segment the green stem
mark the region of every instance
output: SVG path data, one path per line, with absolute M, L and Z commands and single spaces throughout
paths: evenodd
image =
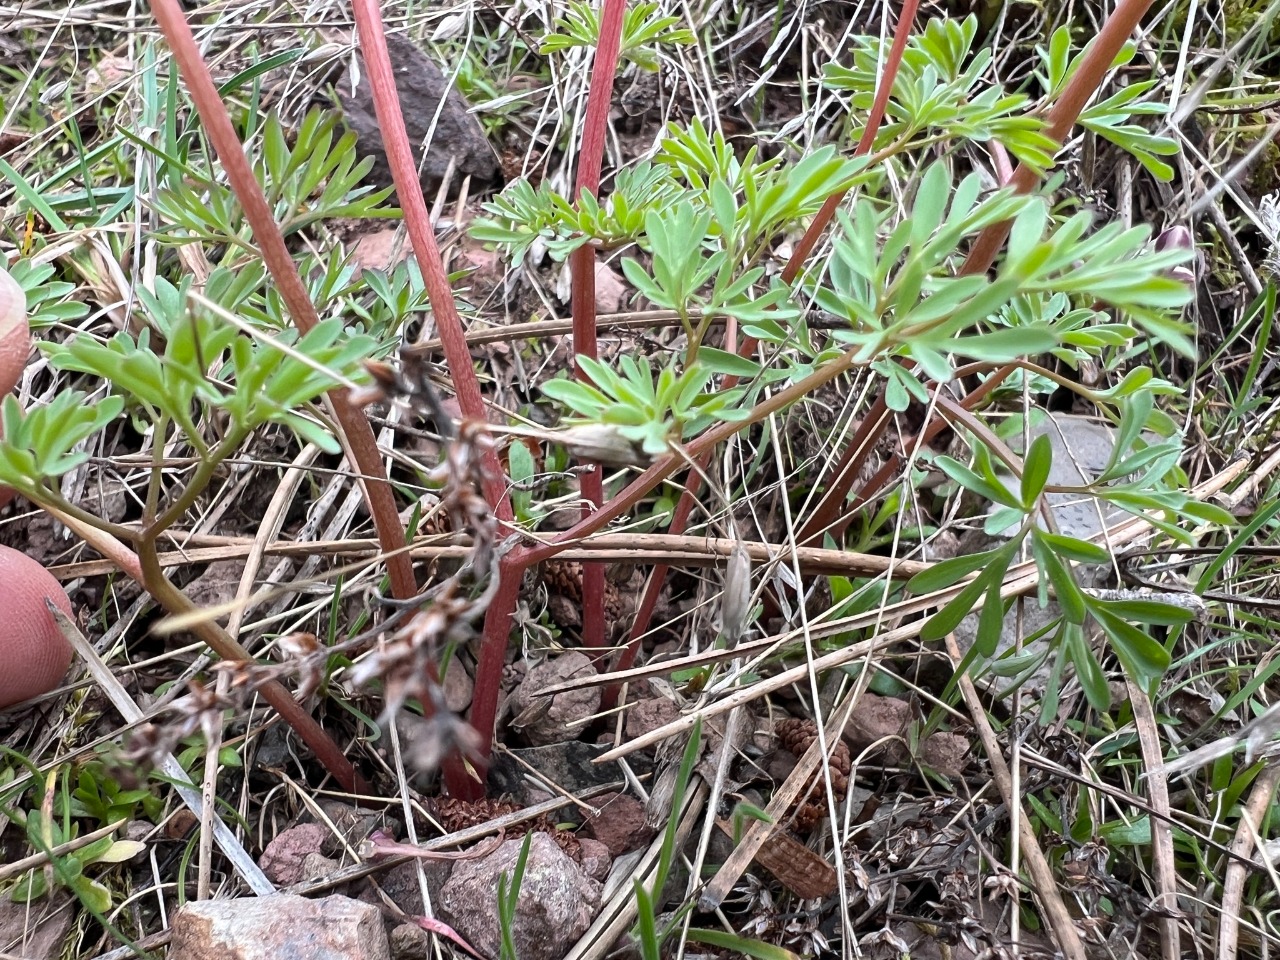
M 147 524 L 136 538 L 140 548 L 143 542 L 153 545 L 159 534 L 173 525 L 191 508 L 206 489 L 223 461 L 234 455 L 249 434 L 249 430 L 239 428 L 234 430 L 208 455 L 201 460 L 192 477 L 181 493 L 164 512 Z M 161 471 L 158 467 L 153 470 L 152 487 L 156 486 L 156 475 Z M 149 502 L 149 511 L 153 507 Z M 158 445 L 157 452 L 162 452 Z

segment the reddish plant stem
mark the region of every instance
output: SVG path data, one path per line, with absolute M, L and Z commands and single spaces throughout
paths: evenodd
M 1101 86 L 1115 58 L 1151 5 L 1152 0 L 1121 0 L 1105 22 L 1098 35 L 1089 46 L 1080 65 L 1046 115 L 1046 135 L 1061 145 L 1066 140 L 1088 101 Z M 961 270 L 961 274 L 975 274 L 988 270 L 1008 236 L 1010 223 L 993 224 L 984 230 L 975 242 Z M 1019 193 L 1029 193 L 1040 180 L 1040 174 L 1022 162 L 1013 174 L 1009 184 Z
M 152 0 L 151 9 L 169 44 L 205 128 L 252 229 L 263 258 L 297 328 L 304 333 L 316 326 L 319 319 L 283 238 L 177 0 Z M 334 390 L 328 395 L 347 450 L 360 476 L 382 548 L 390 553 L 388 570 L 394 594 L 402 599 L 415 595 L 417 586 L 409 556 L 404 550 L 404 533 L 370 425 L 362 413 L 349 403 L 344 390 Z M 358 773 L 317 722 L 298 705 L 283 687 L 277 684 L 263 691 L 268 701 L 313 750 L 344 788 L 355 792 L 366 788 Z M 214 630 L 203 638 L 219 655 L 233 659 L 249 659 L 243 647 L 215 643 Z M 155 577 L 155 571 L 147 571 L 147 590 L 165 592 L 165 579 Z M 138 543 L 139 557 L 145 565 L 148 555 L 154 556 L 154 540 Z M 170 602 L 189 602 L 176 588 Z
M 598 197 L 610 107 L 621 42 L 627 0 L 605 0 L 601 18 L 601 26 L 593 61 L 579 161 L 574 201 L 578 203 L 584 192 Z M 598 356 L 595 291 L 596 250 L 592 244 L 583 244 L 571 256 L 572 286 L 573 354 L 594 358 Z M 582 636 L 586 647 L 599 648 L 605 645 L 604 593 L 605 589 L 605 564 L 585 563 L 582 567 Z M 603 503 L 602 467 L 594 463 L 590 472 L 581 478 L 581 491 L 585 500 L 583 517 Z M 575 376 L 584 381 L 590 380 L 575 361 Z M 603 657 L 596 658 L 597 667 L 604 665 Z
M 167 39 L 205 128 L 252 229 L 264 260 L 297 328 L 304 334 L 318 323 L 318 316 L 250 164 L 177 0 L 151 0 L 152 11 Z M 328 395 L 354 465 L 363 478 L 363 487 L 381 545 L 390 555 L 387 562 L 393 593 L 404 600 L 418 591 L 410 558 L 404 551 L 405 539 L 390 485 L 386 481 L 381 459 L 368 419 L 348 401 L 345 390 L 337 389 Z
M 479 384 L 473 368 L 470 353 L 425 202 L 399 102 L 377 0 L 351 0 L 360 40 L 360 48 L 371 86 L 377 119 L 410 240 L 424 281 L 460 409 L 465 417 L 486 422 L 486 415 Z M 503 480 L 504 474 L 496 451 L 489 450 L 485 456 L 484 496 L 500 521 L 510 521 L 513 516 Z
M 861 474 L 867 460 L 883 434 L 891 415 L 882 393 L 877 397 L 852 439 L 845 448 L 837 465 L 832 480 L 820 501 L 798 534 L 797 543 L 802 545 L 822 536 L 843 509 L 848 493 Z
M 918 7 L 918 0 L 904 0 L 895 29 L 893 41 L 878 84 L 875 99 L 861 138 L 854 152 L 854 157 L 869 153 L 882 122 L 906 45 L 909 38 Z M 847 189 L 828 197 L 796 246 L 784 269 L 782 276 L 785 282 L 790 283 L 798 276 L 847 193 Z
M 262 686 L 258 691 L 268 703 L 315 754 L 318 760 L 347 792 L 368 795 L 372 793 L 363 777 L 319 723 L 299 705 L 290 692 L 280 682 L 272 680 Z M 167 612 L 174 616 L 196 612 L 196 607 L 188 597 L 164 576 L 154 542 L 139 543 L 136 561 L 142 573 L 142 584 Z M 191 627 L 192 632 L 221 658 L 231 661 L 252 661 L 250 653 L 212 620 L 200 620 Z
M 537 561 L 527 552 L 516 548 L 499 563 L 499 586 L 485 614 L 483 641 L 478 665 L 470 722 L 483 739 L 483 753 L 477 762 L 482 777 L 486 769 L 496 720 L 501 678 L 512 615 L 519 600 L 519 587 L 526 569 Z M 585 192 L 597 197 L 608 124 L 608 116 L 620 47 L 626 0 L 605 0 L 589 89 L 574 201 Z M 595 294 L 595 247 L 586 243 L 571 255 L 572 286 L 573 354 L 594 358 L 598 355 Z M 605 642 L 604 607 L 605 569 L 602 563 L 583 563 L 583 641 L 587 647 L 602 648 Z M 451 794 L 473 800 L 484 794 L 483 784 L 472 778 L 460 778 L 461 760 L 456 756 L 447 761 L 445 773 Z M 581 491 L 585 500 L 583 521 L 592 516 L 603 504 L 602 474 L 600 464 L 591 464 L 592 469 L 581 477 Z M 585 371 L 575 362 L 575 377 L 586 380 Z
M 450 794 L 458 798 L 473 801 L 484 796 L 485 790 L 483 779 L 487 771 L 501 690 L 501 682 L 512 615 L 518 603 L 523 573 L 531 563 L 524 549 L 518 547 L 499 562 L 499 585 L 486 611 L 484 623 L 484 641 L 481 646 L 473 693 L 470 724 L 482 737 L 481 755 L 473 759 L 480 781 L 467 774 L 460 757 L 455 754 L 446 761 L 445 771 Z M 502 645 L 489 640 L 493 637 L 502 637 Z M 452 779 L 463 773 L 459 782 Z
M 905 459 L 900 452 L 892 456 L 864 483 L 839 522 L 830 529 L 837 541 L 855 513 L 886 487 L 892 477 L 902 469 Z M 960 406 L 971 410 L 1015 370 L 1017 365 L 1009 364 L 994 372 L 980 386 L 960 400 Z M 932 417 L 923 428 L 921 436 L 915 440 L 908 438 L 903 446 L 910 450 L 917 443 L 927 443 L 950 424 L 945 418 Z M 811 538 L 819 537 L 828 529 L 825 524 L 820 526 L 815 524 Z M 860 460 L 865 463 L 865 454 Z M 861 461 L 856 471 L 861 470 Z
M 409 236 L 422 274 L 463 417 L 487 422 L 483 400 L 465 336 L 429 216 L 400 107 L 377 0 L 351 0 L 380 129 Z M 496 609 L 499 599 L 518 591 L 522 570 L 512 572 L 506 564 L 499 567 L 500 584 L 497 597 L 486 616 L 472 725 L 483 738 L 487 752 L 492 736 L 502 669 L 506 653 L 514 602 L 506 610 Z M 483 453 L 483 494 L 498 520 L 510 523 L 514 516 L 504 481 L 505 474 L 495 450 Z M 442 768 L 446 786 L 452 795 L 473 800 L 483 795 L 484 787 L 469 772 L 461 756 L 456 753 L 446 758 Z M 484 705 L 478 693 L 492 694 L 492 704 Z
M 737 432 L 785 408 L 846 371 L 852 366 L 853 354 L 852 350 L 831 361 L 801 380 L 756 405 L 744 422 L 717 424 L 689 443 L 680 457 L 668 456 L 656 462 L 617 496 L 592 515 L 559 536 L 550 544 L 528 549 L 528 554 L 534 562 L 552 555 L 574 541 L 590 535 L 612 520 L 623 515 L 659 484 L 669 478 L 690 459 L 705 463 L 718 444 L 727 440 Z M 651 616 L 661 582 L 656 575 L 651 577 L 641 605 L 647 616 Z M 687 504 L 682 519 L 686 520 L 694 502 L 691 495 L 687 501 L 682 499 L 681 504 Z M 620 656 L 634 655 L 636 644 L 634 639 Z M 633 629 L 633 639 L 641 635 Z

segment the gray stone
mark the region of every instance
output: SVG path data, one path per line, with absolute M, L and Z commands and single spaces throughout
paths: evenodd
M 379 910 L 372 905 L 336 895 L 317 900 L 287 894 L 279 894 L 267 897 L 189 902 L 174 917 L 173 937 L 168 954 L 169 960 L 390 960 L 387 937 Z
M 546 833 L 533 833 L 511 930 L 520 960 L 559 960 L 588 928 L 600 904 L 601 884 L 584 876 L 579 868 Z M 442 893 L 441 913 L 460 935 L 485 956 L 498 956 L 501 944 L 501 928 L 498 916 L 498 889 L 501 876 L 512 877 L 524 840 L 516 839 L 506 841 L 498 850 L 479 860 L 458 862 Z
M 532 745 L 544 745 L 580 739 L 586 722 L 600 709 L 601 687 L 586 685 L 550 696 L 541 696 L 539 691 L 567 681 L 592 679 L 597 675 L 592 659 L 579 652 L 571 651 L 546 660 L 529 670 L 516 691 L 513 703 L 515 714 L 509 725 L 524 734 Z
M 1048 435 L 1052 451 L 1052 464 L 1047 484 L 1058 486 L 1083 486 L 1093 482 L 1106 466 L 1114 448 L 1115 430 L 1109 426 L 1081 416 L 1053 413 L 1034 421 L 1029 431 L 1032 442 L 1041 435 Z M 1066 493 L 1046 493 L 1045 497 L 1060 533 L 1085 540 L 1102 530 L 1104 524 L 1113 525 L 1127 516 L 1125 512 L 1091 496 Z M 1017 493 L 1020 483 L 1010 475 L 997 471 L 997 475 L 1011 492 Z M 1020 439 L 1011 446 L 1020 451 Z M 1000 533 L 1013 533 L 1012 528 Z
M 1032 440 L 1042 435 L 1049 436 L 1053 457 L 1048 479 L 1049 485 L 1080 486 L 1092 483 L 1105 467 L 1114 448 L 1115 429 L 1084 417 L 1054 412 L 1035 421 L 1029 431 Z M 1091 496 L 1066 493 L 1046 493 L 1046 498 L 1059 533 L 1086 540 L 1125 519 L 1130 515 Z M 1032 636 L 1061 616 L 1061 609 L 1052 598 L 1043 608 L 1034 594 L 1011 607 L 1004 620 L 996 655 L 1000 656 L 1015 647 L 1019 639 Z M 974 612 L 956 627 L 955 634 L 960 649 L 967 653 L 976 641 L 979 614 Z M 995 547 L 1015 531 L 1008 527 L 993 536 L 967 537 L 964 552 L 977 552 Z M 1108 575 L 1108 569 L 1078 565 L 1075 569 L 1077 583 L 1086 588 L 1100 585 Z M 1052 666 L 1047 662 L 1020 685 L 1023 692 L 1037 697 L 1043 690 Z M 1009 490 L 1016 492 L 1019 485 L 1012 475 L 996 473 Z M 1001 678 L 987 677 L 983 684 L 990 689 L 1000 689 L 1008 682 Z M 1028 652 L 1043 648 L 1048 641 L 1041 639 L 1023 647 Z M 1012 446 L 1020 451 L 1022 445 L 1020 437 Z

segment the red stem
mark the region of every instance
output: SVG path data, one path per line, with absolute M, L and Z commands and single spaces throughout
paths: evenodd
M 909 38 L 918 7 L 918 0 L 904 0 L 895 30 L 891 48 L 878 84 L 876 94 L 866 126 L 853 155 L 860 156 L 869 153 L 882 122 L 906 45 Z M 828 197 L 794 250 L 782 274 L 783 280 L 789 284 L 797 277 L 848 191 L 847 189 Z
M 151 9 L 168 42 L 204 126 L 251 227 L 264 260 L 297 328 L 304 334 L 318 324 L 318 316 L 287 247 L 177 0 L 151 0 Z M 328 394 L 341 432 L 355 468 L 363 478 L 364 491 L 382 548 L 390 554 L 387 563 L 393 593 L 404 600 L 418 591 L 410 557 L 404 550 L 405 539 L 390 485 L 386 481 L 372 429 L 364 415 L 349 402 L 343 389 Z M 272 703 L 284 719 L 308 742 L 347 790 L 363 784 L 358 774 L 324 732 L 282 689 Z
M 1064 143 L 1088 101 L 1101 86 L 1115 58 L 1151 5 L 1152 0 L 1120 0 L 1116 8 L 1104 23 L 1098 35 L 1089 46 L 1079 67 L 1047 114 L 1045 134 L 1059 144 Z M 994 224 L 984 230 L 974 244 L 961 270 L 964 275 L 984 272 L 990 267 L 1008 235 L 1010 223 Z M 1016 169 L 1010 183 L 1018 193 L 1029 193 L 1040 180 L 1040 174 L 1022 162 Z
M 1151 0 L 1123 0 L 1106 22 L 1082 61 L 1081 65 L 1047 115 L 1045 133 L 1060 144 L 1064 142 L 1088 100 L 1101 85 L 1116 55 L 1150 5 Z M 879 434 L 868 443 L 861 428 L 853 442 L 843 452 L 834 480 L 800 534 L 800 543 L 806 543 L 827 530 L 842 511 L 848 515 L 869 499 L 885 482 L 894 465 L 888 463 L 862 489 L 855 503 L 845 508 L 847 498 L 866 458 L 879 440 Z M 985 272 L 991 265 L 1008 235 L 1009 223 L 995 224 L 983 231 L 973 245 L 960 272 L 965 275 Z M 1020 193 L 1029 192 L 1038 183 L 1039 175 L 1023 163 L 1007 181 Z M 888 419 L 882 393 L 863 423 L 863 428 L 877 424 L 881 432 Z
M 484 750 L 477 762 L 482 769 L 487 766 L 496 720 L 502 670 L 512 615 L 519 600 L 519 585 L 528 566 L 551 555 L 534 560 L 528 551 L 517 549 L 508 554 L 499 564 L 500 583 L 486 613 L 470 721 L 483 738 Z M 580 150 L 575 203 L 585 191 L 597 197 L 625 10 L 625 0 L 605 0 L 588 95 L 585 126 Z M 595 248 L 586 243 L 571 255 L 572 286 L 573 356 L 598 357 L 595 293 Z M 583 642 L 587 647 L 600 648 L 605 644 L 604 607 L 605 569 L 602 563 L 583 563 Z M 603 503 L 601 465 L 591 464 L 592 469 L 580 478 L 581 491 L 585 501 L 583 519 L 584 523 Z M 483 796 L 483 785 L 470 778 L 460 779 L 461 759 L 454 756 L 446 765 L 446 778 L 451 794 L 468 800 Z M 585 373 L 575 361 L 575 377 L 586 380 Z
M 202 121 L 254 234 L 263 258 L 296 326 L 304 334 L 318 323 L 317 314 L 232 123 L 177 0 L 151 0 L 152 11 L 168 41 Z M 341 430 L 357 470 L 364 478 L 364 489 L 382 548 L 390 554 L 387 563 L 394 595 L 405 600 L 418 592 L 410 558 L 404 550 L 405 539 L 390 485 L 386 482 L 380 455 L 368 419 L 348 401 L 345 390 L 335 389 L 329 395 Z
M 460 319 L 432 227 L 402 115 L 377 0 L 351 0 L 358 31 L 362 56 L 370 81 L 378 122 L 409 236 L 422 274 L 459 404 L 464 417 L 487 422 L 483 400 Z M 487 613 L 476 690 L 492 691 L 492 705 L 483 705 L 477 696 L 471 723 L 485 742 L 486 757 L 492 737 L 498 690 L 508 643 L 513 604 L 498 617 L 493 606 Z M 504 472 L 496 452 L 492 448 L 483 454 L 484 496 L 499 521 L 510 522 L 514 516 L 504 481 Z M 460 755 L 449 755 L 443 766 L 445 785 L 453 796 L 472 799 L 482 796 L 485 788 L 470 775 Z M 518 592 L 521 570 L 499 584 L 498 597 Z M 509 568 L 502 564 L 499 577 L 508 577 Z
M 377 0 L 352 0 L 352 8 L 359 35 L 361 52 L 371 86 L 377 119 L 412 247 L 421 270 L 460 409 L 465 417 L 486 422 L 485 408 L 465 336 L 425 202 L 399 102 Z M 510 521 L 513 515 L 503 480 L 504 474 L 496 451 L 490 450 L 485 455 L 484 495 L 499 520 Z
M 627 0 L 604 0 L 600 32 L 592 66 L 574 201 L 578 202 L 585 191 L 593 197 L 598 196 L 611 101 L 620 48 Z M 598 355 L 595 291 L 596 250 L 592 244 L 583 244 L 571 256 L 572 284 L 573 353 L 595 359 Z M 586 647 L 599 648 L 605 645 L 604 593 L 605 589 L 605 564 L 585 562 L 582 566 L 583 625 L 581 631 Z M 583 517 L 603 503 L 602 472 L 599 463 L 581 477 L 581 490 L 585 501 Z M 589 380 L 575 361 L 575 375 L 581 380 Z M 597 658 L 597 665 L 603 665 L 603 658 Z

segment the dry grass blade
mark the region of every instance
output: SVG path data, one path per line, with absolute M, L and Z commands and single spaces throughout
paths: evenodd
M 619 937 L 623 935 L 633 923 L 637 915 L 636 902 L 632 889 L 632 881 L 651 885 L 653 873 L 657 867 L 664 839 L 660 833 L 644 850 L 627 872 L 617 871 L 611 874 L 611 882 L 605 893 L 607 899 L 592 924 L 563 960 L 601 960 L 612 951 Z M 705 782 L 699 781 L 688 790 L 682 809 L 670 813 L 678 818 L 675 849 L 681 849 L 696 827 L 707 800 L 709 788 Z
M 709 912 L 718 909 L 736 882 L 756 858 L 762 848 L 778 829 L 777 825 L 795 800 L 812 781 L 814 773 L 830 760 L 822 751 L 822 738 L 815 738 L 781 786 L 776 789 L 765 811 L 768 822 L 762 820 L 754 821 L 732 853 L 699 894 L 699 909 Z M 848 716 L 848 710 L 838 707 L 833 710 L 827 726 L 826 741 L 834 746 L 838 742 Z
M 52 848 L 47 852 L 41 851 L 28 857 L 0 865 L 0 883 L 21 875 L 29 870 L 39 868 L 66 854 L 71 853 L 118 831 L 125 825 L 121 822 L 114 822 Z
M 1217 944 L 1219 960 L 1236 960 L 1240 945 L 1239 931 L 1244 887 L 1250 870 L 1240 858 L 1248 857 L 1254 848 L 1259 824 L 1273 801 L 1280 782 L 1280 764 L 1269 763 L 1253 783 L 1238 826 L 1230 846 L 1234 856 L 1227 866 L 1223 880 Z
M 1015 790 L 1011 774 L 977 691 L 969 677 L 961 674 L 959 678 L 960 689 L 988 757 L 993 776 L 1006 807 L 1012 812 L 1018 807 L 1017 821 L 1022 854 L 1033 885 L 1059 947 L 1069 960 L 1085 960 L 1087 955 L 1074 921 L 1062 900 L 1053 871 L 1040 848 L 1038 839 L 1029 819 L 1021 808 L 1021 799 Z M 948 651 L 954 663 L 959 664 L 962 658 L 953 634 L 946 637 Z
M 1127 686 L 1147 772 L 1146 784 L 1152 807 L 1157 815 L 1151 818 L 1153 867 L 1158 896 L 1155 903 L 1166 914 L 1177 910 L 1177 872 L 1169 813 L 1170 807 L 1167 778 L 1161 769 L 1163 756 L 1155 713 L 1149 698 L 1132 680 L 1127 680 Z M 1162 916 L 1160 920 L 1162 954 L 1166 960 L 1176 960 L 1181 954 L 1178 922 L 1175 916 Z
M 603 560 L 622 563 L 665 562 L 693 567 L 721 566 L 727 563 L 736 542 L 725 538 L 621 533 L 593 535 L 556 554 L 564 560 Z M 897 579 L 907 579 L 928 568 L 928 563 L 827 549 L 798 547 L 795 555 L 804 573 L 867 576 L 887 575 Z M 253 551 L 256 538 L 194 534 L 180 535 L 184 545 L 183 551 L 159 554 L 163 564 L 200 563 L 245 557 Z M 318 555 L 338 557 L 365 557 L 375 560 L 379 557 L 380 544 L 367 538 L 333 541 L 275 541 L 264 544 L 264 555 L 306 557 Z M 435 535 L 417 538 L 408 548 L 413 559 L 463 559 L 472 550 L 467 538 Z M 63 580 L 102 575 L 116 569 L 110 561 L 91 560 L 50 567 L 51 573 Z M 759 542 L 743 543 L 754 563 L 776 562 L 786 548 Z M 219 608 L 218 616 L 229 611 Z

